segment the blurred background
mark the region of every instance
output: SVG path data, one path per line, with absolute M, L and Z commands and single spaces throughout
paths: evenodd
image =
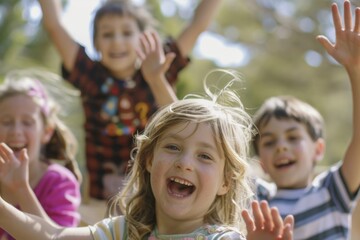
M 322 33 L 334 41 L 333 23 L 330 10 L 331 0 L 314 1 L 272 0 L 223 0 L 223 4 L 209 30 L 201 35 L 191 57 L 192 62 L 181 74 L 177 89 L 179 99 L 188 93 L 198 92 L 202 90 L 201 80 L 213 68 L 231 69 L 240 72 L 244 79 L 244 89 L 241 93 L 244 104 L 251 114 L 255 111 L 266 98 L 275 95 L 291 94 L 306 101 L 318 109 L 325 119 L 326 127 L 327 153 L 320 167 L 325 167 L 340 160 L 351 135 L 351 101 L 349 83 L 345 70 L 330 58 L 314 37 Z M 16 69 L 33 68 L 44 69 L 56 74 L 60 74 L 60 62 L 59 57 L 41 25 L 41 12 L 37 2 L 33 0 L 0 0 L 0 81 L 8 71 Z M 162 36 L 177 36 L 191 17 L 198 1 L 192 0 L 133 0 L 137 4 L 147 4 L 160 23 L 158 30 Z M 102 0 L 78 0 L 68 1 L 64 0 L 64 8 L 63 19 L 71 34 L 92 53 L 90 26 L 93 11 Z M 74 130 L 82 145 L 82 118 L 80 101 L 75 104 L 66 104 L 61 95 L 56 98 L 62 103 L 64 111 L 63 116 L 65 120 Z M 352 0 L 353 7 L 360 6 L 360 0 Z M 77 101 L 76 93 L 69 94 Z M 342 0 L 337 2 L 342 10 Z M 54 95 L 59 90 L 53 88 Z M 66 89 L 72 87 L 64 85 Z
M 293 95 L 309 103 L 319 110 L 325 119 L 327 147 L 325 158 L 318 167 L 319 171 L 340 160 L 343 155 L 351 134 L 351 97 L 349 81 L 344 69 L 328 56 L 315 38 L 318 34 L 323 34 L 334 41 L 333 24 L 330 9 L 333 0 L 310 1 L 306 0 L 299 1 L 287 0 L 222 0 L 223 4 L 210 28 L 201 35 L 191 56 L 192 62 L 181 74 L 177 87 L 177 94 L 180 99 L 186 94 L 202 91 L 201 81 L 210 70 L 217 68 L 236 70 L 241 73 L 244 79 L 243 89 L 240 93 L 245 106 L 250 114 L 254 112 L 266 98 L 275 95 Z M 37 75 L 48 84 L 50 91 L 63 107 L 62 117 L 75 133 L 79 141 L 81 150 L 84 146 L 82 126 L 83 118 L 81 105 L 77 93 L 58 76 L 60 72 L 60 59 L 41 24 L 41 13 L 37 0 L 0 0 L 0 82 L 10 70 L 34 68 L 48 71 L 53 74 Z M 163 37 L 168 35 L 177 36 L 190 19 L 199 0 L 132 0 L 137 4 L 147 4 L 160 24 L 158 29 Z M 104 0 L 62 0 L 64 7 L 62 18 L 69 31 L 81 44 L 85 45 L 90 55 L 94 53 L 90 39 L 91 34 L 89 31 L 94 9 Z M 80 150 L 78 158 L 81 167 L 84 171 L 84 152 Z M 354 219 L 356 227 L 360 222 L 360 204 Z M 359 239 L 360 232 L 355 226 L 352 239 Z M 360 0 L 352 0 L 353 7 L 360 6 Z M 335 0 L 342 10 L 343 0 Z

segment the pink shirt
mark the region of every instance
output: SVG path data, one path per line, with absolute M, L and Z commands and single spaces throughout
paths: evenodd
M 63 226 L 77 226 L 80 220 L 80 215 L 78 212 L 78 208 L 81 202 L 80 184 L 72 173 L 66 168 L 58 164 L 51 164 L 35 188 L 34 192 L 43 208 L 50 218 L 55 222 Z M 1 229 L 0 230 L 0 239 L 14 239 Z

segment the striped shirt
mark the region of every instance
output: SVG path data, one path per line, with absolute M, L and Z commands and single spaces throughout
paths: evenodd
M 340 164 L 337 164 L 315 178 L 310 186 L 304 189 L 286 190 L 277 190 L 275 184 L 266 182 L 260 179 L 257 180 L 257 195 L 259 200 L 268 200 L 270 207 L 277 206 L 282 217 L 290 214 L 294 215 L 295 220 L 294 235 L 294 240 L 313 240 L 317 239 L 326 240 L 333 240 L 350 239 L 351 214 L 355 207 L 360 195 L 358 190 L 354 193 L 350 193 L 346 185 L 343 177 L 340 171 Z

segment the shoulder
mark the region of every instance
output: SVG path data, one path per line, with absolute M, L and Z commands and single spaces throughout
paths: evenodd
M 268 182 L 260 178 L 257 178 L 255 182 L 256 190 L 256 192 L 259 198 L 262 199 L 269 199 L 275 195 L 277 191 L 277 188 L 275 184 L 270 182 Z
M 92 235 L 94 240 L 99 240 L 106 239 L 110 240 L 111 239 L 122 239 L 122 237 L 120 237 L 124 234 L 125 224 L 125 220 L 124 216 L 118 216 L 116 217 L 106 218 L 92 226 L 89 226 Z
M 68 169 L 65 167 L 61 165 L 56 163 L 51 163 L 48 167 L 46 171 L 40 181 L 38 185 L 42 187 L 47 186 L 52 186 L 56 185 L 58 191 L 63 188 L 73 188 L 78 189 L 80 184 L 77 180 L 73 173 Z
M 219 239 L 239 240 L 244 240 L 246 239 L 244 235 L 239 231 L 236 229 L 232 227 L 223 226 L 211 225 L 210 226 L 206 226 L 204 229 L 204 234 L 207 234 L 206 239 L 212 240 Z

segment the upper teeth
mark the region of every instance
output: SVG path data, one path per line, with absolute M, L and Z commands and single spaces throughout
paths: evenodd
M 170 180 L 184 185 L 190 186 L 194 185 L 189 182 L 185 181 L 185 180 L 172 177 L 171 179 L 170 177 Z

